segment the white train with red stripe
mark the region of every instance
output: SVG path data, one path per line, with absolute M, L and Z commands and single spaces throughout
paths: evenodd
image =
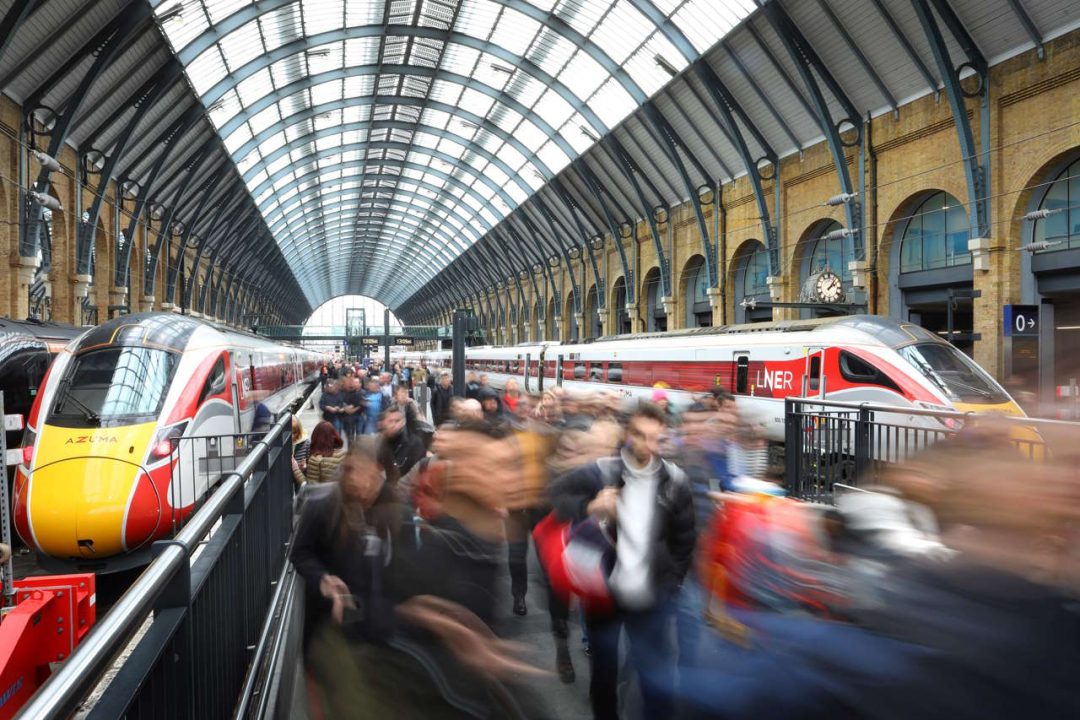
M 916 325 L 878 316 L 857 315 L 814 320 L 788 321 L 615 337 L 579 344 L 544 343 L 503 348 L 475 347 L 466 349 L 466 370 L 489 375 L 490 384 L 501 388 L 509 378 L 516 378 L 524 390 L 533 394 L 558 385 L 570 392 L 615 391 L 629 400 L 651 398 L 656 383 L 663 383 L 672 402 L 685 407 L 698 394 L 719 386 L 734 394 L 742 410 L 763 424 L 771 441 L 784 441 L 784 399 L 797 396 L 822 396 L 830 399 L 929 409 L 1024 415 L 1017 404 L 991 376 L 947 341 Z M 450 368 L 451 352 L 408 353 L 408 361 L 424 360 L 432 367 Z
M 164 313 L 146 313 L 115 318 L 81 335 L 60 352 L 47 372 L 30 413 L 13 494 L 15 528 L 24 541 L 60 566 L 112 571 L 146 562 L 150 543 L 170 534 L 210 489 L 221 470 L 206 461 L 207 443 L 182 443 L 181 438 L 225 436 L 213 449 L 221 455 L 235 454 L 233 436 L 250 432 L 257 418 L 268 421 L 287 408 L 317 376 L 322 356 L 186 316 Z

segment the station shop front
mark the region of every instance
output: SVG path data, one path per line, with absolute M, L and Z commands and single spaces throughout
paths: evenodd
M 1038 308 L 1038 341 L 1014 338 L 1010 347 L 1006 348 L 1006 372 L 1013 376 L 1013 382 L 1037 386 L 1038 396 L 1044 407 L 1052 407 L 1055 415 L 1061 419 L 1080 420 L 1080 149 L 1054 164 L 1038 180 L 1039 190 L 1033 194 L 1027 212 L 1039 210 L 1049 211 L 1046 217 L 1024 222 L 1021 244 L 1034 250 L 1023 251 L 1021 259 L 1021 299 L 1024 304 Z

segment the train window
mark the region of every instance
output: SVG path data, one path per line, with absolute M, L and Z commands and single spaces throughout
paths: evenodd
M 820 390 L 821 368 L 821 354 L 811 356 L 808 376 L 809 388 L 811 390 Z
M 603 382 L 603 368 L 601 363 L 593 362 L 589 364 L 589 382 Z
M 224 355 L 216 361 L 205 382 L 198 401 L 200 405 L 207 397 L 209 397 L 220 394 L 225 388 L 225 370 Z
M 898 385 L 884 373 L 866 361 L 846 351 L 841 351 L 839 364 L 842 377 L 848 382 L 879 385 L 900 392 Z
M 58 391 L 53 410 L 53 419 L 62 418 L 74 421 L 74 427 L 85 427 L 124 417 L 150 417 L 158 414 L 169 388 L 179 355 L 156 349 L 133 346 L 125 346 L 97 350 L 77 356 L 68 367 Z
M 573 369 L 573 376 L 574 380 L 584 380 L 586 377 L 586 364 L 582 362 L 575 362 Z
M 735 392 L 744 394 L 748 392 L 749 364 L 749 359 L 747 355 L 742 355 L 737 358 L 736 365 L 736 383 Z
M 607 382 L 612 383 L 621 383 L 623 373 L 621 363 L 608 363 L 607 372 Z

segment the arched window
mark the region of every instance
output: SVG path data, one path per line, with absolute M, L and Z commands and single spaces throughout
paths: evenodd
M 935 192 L 913 210 L 901 240 L 900 272 L 904 273 L 938 269 L 952 266 L 969 264 L 971 260 L 968 244 L 970 234 L 967 214 L 963 205 L 955 198 L 944 192 Z
M 695 327 L 708 326 L 712 324 L 712 309 L 709 303 L 708 290 L 710 286 L 707 269 L 704 260 L 701 256 L 695 256 L 687 266 L 684 272 L 685 291 L 686 327 L 691 328 Z
M 768 294 L 769 290 L 767 281 L 768 273 L 768 260 L 767 251 L 764 245 L 759 244 L 759 247 L 747 258 L 743 278 L 743 297 L 748 297 Z
M 807 275 L 815 273 L 827 266 L 846 283 L 850 282 L 852 278 L 848 263 L 854 259 L 853 237 L 849 236 L 838 238 L 826 239 L 829 233 L 842 229 L 841 224 L 833 220 L 821 226 L 820 230 L 815 231 L 816 239 L 812 240 L 814 244 Z
M 1053 181 L 1038 209 L 1061 210 L 1035 222 L 1033 241 L 1038 242 L 1058 243 L 1046 249 L 1050 251 L 1080 247 L 1080 158 L 1063 170 Z

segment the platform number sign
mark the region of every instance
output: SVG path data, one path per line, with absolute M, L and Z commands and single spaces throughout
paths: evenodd
M 1004 305 L 1004 337 L 1037 337 L 1039 333 L 1039 307 L 1035 305 Z

